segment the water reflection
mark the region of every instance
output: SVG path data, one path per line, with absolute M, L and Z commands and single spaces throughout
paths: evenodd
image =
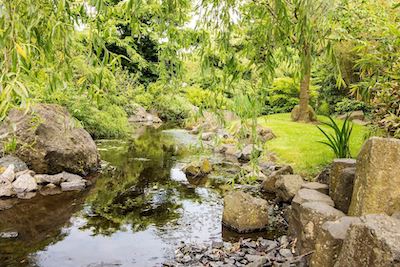
M 207 241 L 221 238 L 221 221 L 222 203 L 218 191 L 206 187 L 213 184 L 202 182 L 188 181 L 176 166 L 179 160 L 187 157 L 187 151 L 179 146 L 173 131 L 164 132 L 148 128 L 139 132 L 132 140 L 122 141 L 103 141 L 98 143 L 101 157 L 117 169 L 98 177 L 91 189 L 84 192 L 43 197 L 39 196 L 27 201 L 22 201 L 12 209 L 0 212 L 0 231 L 18 231 L 20 235 L 16 240 L 0 241 L 0 266 L 100 266 L 104 265 L 135 266 L 150 266 L 159 265 L 170 253 L 176 243 L 182 240 L 191 241 Z M 179 130 L 178 139 L 187 143 L 196 141 Z M 204 187 L 195 187 L 198 183 Z

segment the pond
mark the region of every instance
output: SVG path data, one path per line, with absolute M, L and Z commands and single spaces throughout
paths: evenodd
M 19 200 L 14 207 L 0 212 L 0 232 L 15 231 L 20 235 L 15 239 L 0 239 L 0 266 L 92 266 L 159 266 L 167 259 L 173 256 L 174 249 L 180 241 L 191 242 L 205 242 L 234 239 L 238 237 L 221 226 L 222 204 L 221 192 L 227 182 L 222 179 L 210 179 L 197 185 L 189 182 L 180 169 L 183 163 L 194 157 L 188 147 L 196 145 L 197 139 L 182 130 L 166 130 L 150 128 L 145 128 L 136 132 L 135 136 L 129 140 L 99 140 L 98 146 L 102 159 L 111 164 L 107 171 L 91 179 L 94 184 L 85 191 L 64 193 L 59 195 L 43 196 L 39 194 L 30 200 Z

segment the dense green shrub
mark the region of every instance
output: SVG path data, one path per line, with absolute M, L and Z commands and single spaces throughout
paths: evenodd
M 266 100 L 266 104 L 264 108 L 263 114 L 267 114 L 282 113 L 290 112 L 299 102 L 300 82 L 296 79 L 289 77 L 278 77 L 280 78 L 275 78 L 270 88 L 267 88 L 266 94 L 267 94 Z M 317 86 L 310 86 L 310 105 L 314 107 L 316 102 L 317 96 Z
M 367 113 L 371 112 L 371 106 L 366 103 L 362 101 L 345 98 L 343 98 L 343 100 L 337 103 L 335 107 L 335 112 L 339 114 L 344 114 L 352 111 L 361 110 Z
M 268 99 L 269 105 L 272 109 L 274 113 L 279 113 L 290 112 L 299 102 L 298 96 L 299 94 L 299 84 L 293 78 L 287 77 L 284 77 L 275 79 L 268 93 Z
M 153 107 L 158 113 L 161 119 L 166 121 L 170 121 L 181 122 L 185 119 L 188 118 L 192 110 L 192 106 L 187 99 L 182 96 L 178 94 L 174 94 L 163 94 L 157 97 L 154 103 Z
M 109 105 L 105 106 L 101 109 L 95 107 L 91 105 L 83 105 L 78 103 L 76 108 L 73 109 L 72 113 L 74 117 L 81 121 L 84 128 L 95 138 L 118 138 L 126 136 L 129 131 L 128 124 L 129 126 L 126 112 L 120 107 L 115 105 Z

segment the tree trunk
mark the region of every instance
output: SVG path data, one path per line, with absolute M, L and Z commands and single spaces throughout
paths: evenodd
M 311 52 L 309 47 L 305 46 L 303 53 L 304 53 L 303 58 L 302 66 L 303 68 L 300 85 L 300 92 L 299 111 L 299 115 L 297 120 L 300 121 L 308 122 L 312 119 L 310 115 L 311 115 L 309 109 L 309 92 L 311 72 Z

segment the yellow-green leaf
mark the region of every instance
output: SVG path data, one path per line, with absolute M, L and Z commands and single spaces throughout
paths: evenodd
M 24 49 L 17 43 L 16 44 L 16 49 L 17 53 L 25 59 L 27 59 L 27 55 Z

